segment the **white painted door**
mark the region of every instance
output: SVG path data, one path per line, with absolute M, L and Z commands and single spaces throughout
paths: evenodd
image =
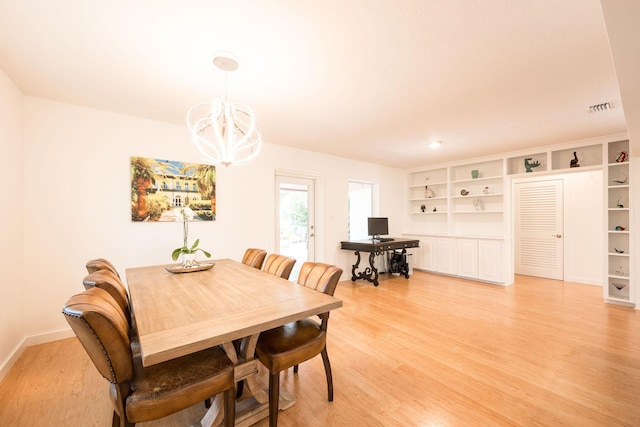
M 296 258 L 296 263 L 290 277 L 291 281 L 296 281 L 302 264 L 306 261 L 315 261 L 315 180 L 306 178 L 276 175 L 276 228 L 277 232 L 276 241 L 276 253 Z
M 558 179 L 514 183 L 514 196 L 515 206 L 514 210 L 515 264 L 515 273 L 520 274 L 562 280 L 564 276 L 563 267 L 563 181 Z

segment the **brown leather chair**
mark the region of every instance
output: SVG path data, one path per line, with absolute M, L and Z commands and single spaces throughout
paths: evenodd
M 296 263 L 296 259 L 292 257 L 288 257 L 284 255 L 274 254 L 269 254 L 265 261 L 263 270 L 268 273 L 281 277 L 288 280 L 289 278 L 295 263 Z
M 88 273 L 91 273 L 96 271 L 105 269 L 110 271 L 114 273 L 119 279 L 120 276 L 117 270 L 113 264 L 109 261 L 103 258 L 98 258 L 87 261 L 86 266 Z
M 267 253 L 266 250 L 258 249 L 254 248 L 250 248 L 246 250 L 242 260 L 242 263 L 261 270 Z
M 230 427 L 235 424 L 235 401 L 233 364 L 220 348 L 216 347 L 147 367 L 143 367 L 139 357 L 133 357 L 130 345 L 128 323 L 117 302 L 104 289 L 92 288 L 70 298 L 63 310 L 63 314 L 98 370 L 111 384 L 110 393 L 114 409 L 112 426 L 133 426 L 137 423 L 159 419 L 185 409 L 219 393 L 224 393 L 225 426 Z
M 100 269 L 102 270 L 97 270 L 85 276 L 83 280 L 83 284 L 86 290 L 95 287 L 103 289 L 109 293 L 119 305 L 128 320 L 131 321 L 131 310 L 130 310 L 128 293 L 124 285 L 116 274 L 108 269 Z
M 321 323 L 309 318 L 287 324 L 261 333 L 259 337 L 256 349 L 256 353 L 260 361 L 269 371 L 269 418 L 271 427 L 277 427 L 279 394 L 279 382 L 280 372 L 293 366 L 295 373 L 299 364 L 314 357 L 318 354 L 322 355 L 326 375 L 328 391 L 328 400 L 333 402 L 333 389 L 331 368 L 326 347 L 326 338 L 329 316 L 328 312 L 319 315 Z M 297 283 L 329 295 L 333 295 L 343 270 L 335 266 L 322 263 L 305 262 L 302 266 Z

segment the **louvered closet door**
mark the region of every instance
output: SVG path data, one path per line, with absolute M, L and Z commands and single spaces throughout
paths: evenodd
M 548 180 L 543 181 L 515 183 L 514 187 L 515 213 L 515 273 L 560 280 L 563 278 L 563 180 Z

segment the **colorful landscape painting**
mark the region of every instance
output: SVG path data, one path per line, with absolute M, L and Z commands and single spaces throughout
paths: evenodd
M 181 214 L 193 221 L 214 221 L 216 217 L 216 168 L 212 165 L 189 163 L 140 157 L 131 157 L 131 219 L 135 222 L 182 221 Z

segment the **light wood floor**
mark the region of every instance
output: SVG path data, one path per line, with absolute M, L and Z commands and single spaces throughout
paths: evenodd
M 290 370 L 282 376 L 282 384 L 298 399 L 295 406 L 279 413 L 280 426 L 292 426 L 640 426 L 640 311 L 603 303 L 600 287 L 519 276 L 512 287 L 501 287 L 417 272 L 408 280 L 401 277 L 384 280 L 377 289 L 367 282 L 341 282 L 335 294 L 344 300 L 344 307 L 330 314 L 328 348 L 334 372 L 335 402 L 327 402 L 323 367 L 320 356 L 302 365 L 297 376 Z M 111 413 L 106 381 L 100 377 L 75 338 L 28 348 L 0 386 L 0 426 L 109 426 Z M 176 426 L 193 424 L 203 412 L 202 404 L 176 415 L 144 426 Z M 268 426 L 266 419 L 256 426 Z

